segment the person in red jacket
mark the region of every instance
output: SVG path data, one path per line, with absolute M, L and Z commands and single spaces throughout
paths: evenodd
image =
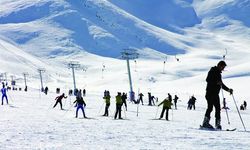
M 61 110 L 63 110 L 62 105 L 62 99 L 65 98 L 68 98 L 66 97 L 68 96 L 65 97 L 65 96 L 64 92 L 62 95 L 58 96 L 55 98 L 56 102 L 54 106 L 53 107 L 53 108 L 56 107 L 57 104 L 60 103 Z

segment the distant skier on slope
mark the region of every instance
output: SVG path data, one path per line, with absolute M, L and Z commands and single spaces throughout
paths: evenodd
M 122 106 L 124 104 L 126 110 L 127 112 L 127 103 L 126 102 L 127 98 L 127 94 L 125 94 L 124 91 L 121 97 L 122 101 Z
M 109 116 L 109 113 L 108 109 L 109 111 L 110 101 L 111 97 L 109 93 L 105 93 L 105 96 L 103 98 L 105 101 L 106 106 L 105 107 L 105 112 L 103 116 Z
M 220 106 L 220 102 L 219 93 L 221 88 L 227 91 L 231 94 L 233 93 L 233 90 L 227 87 L 222 81 L 221 73 L 224 69 L 226 66 L 226 65 L 225 61 L 220 61 L 217 65 L 217 66 L 212 67 L 208 73 L 206 80 L 207 81 L 206 94 L 205 96 L 207 101 L 207 108 L 203 122 L 202 127 L 209 128 L 213 128 L 213 126 L 209 124 L 210 118 L 210 114 L 212 111 L 214 105 L 215 109 L 215 116 L 216 120 L 215 121 L 215 125 L 216 129 L 222 129 L 221 124 Z
M 48 89 L 49 90 L 47 86 L 46 86 L 44 90 L 44 92 L 47 96 L 48 93 Z
M 8 103 L 7 90 L 5 87 L 4 83 L 3 86 L 1 90 L 2 96 L 2 106 L 3 104 L 4 97 L 6 100 L 7 105 Z
M 170 99 L 168 98 L 170 97 L 166 98 L 158 105 L 158 107 L 163 104 L 163 106 L 161 114 L 159 119 L 162 119 L 165 111 L 166 109 L 166 115 L 165 119 L 168 120 L 169 120 L 168 117 L 168 113 L 170 108 L 171 110 L 171 105 L 173 105 Z
M 62 105 L 62 99 L 65 98 L 68 98 L 66 97 L 68 96 L 65 97 L 65 96 L 64 92 L 62 95 L 58 96 L 55 98 L 56 102 L 53 107 L 54 109 L 59 102 L 60 104 L 61 110 L 63 110 Z
M 247 108 L 247 102 L 245 101 L 244 100 L 243 104 L 245 111 Z
M 196 98 L 193 96 L 195 95 L 191 96 L 191 97 L 188 102 L 188 108 L 190 111 L 193 107 L 194 111 L 195 109 Z
M 177 109 L 177 102 L 179 98 L 176 94 L 173 100 L 174 100 L 175 109 Z
M 145 96 L 141 93 L 140 92 L 138 102 L 137 103 L 139 104 L 141 102 L 143 106 L 143 96 Z

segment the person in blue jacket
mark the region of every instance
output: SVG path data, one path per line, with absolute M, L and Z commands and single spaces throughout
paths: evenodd
M 5 87 L 4 83 L 3 85 L 3 88 L 1 89 L 2 97 L 2 106 L 3 104 L 4 97 L 6 99 L 7 105 L 8 103 L 7 90 Z
M 77 96 L 75 101 L 73 102 L 76 103 L 77 106 L 76 111 L 76 116 L 75 116 L 77 119 L 78 115 L 78 110 L 81 109 L 83 113 L 83 117 L 86 118 L 87 118 L 85 114 L 84 109 L 86 106 L 86 104 L 84 100 L 83 101 L 83 97 L 79 97 Z

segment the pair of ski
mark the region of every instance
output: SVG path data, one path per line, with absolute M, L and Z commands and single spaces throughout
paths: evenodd
M 201 130 L 212 131 L 236 131 L 236 128 L 228 129 L 221 129 L 211 128 L 203 127 L 201 124 L 199 129 Z

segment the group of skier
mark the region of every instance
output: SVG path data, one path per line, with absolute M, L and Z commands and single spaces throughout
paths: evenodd
M 219 63 L 215 66 L 210 69 L 207 75 L 206 82 L 207 82 L 206 91 L 205 97 L 207 102 L 207 107 L 201 127 L 206 128 L 210 128 L 214 129 L 214 128 L 210 123 L 210 114 L 215 106 L 215 128 L 220 130 L 222 129 L 221 122 L 221 116 L 220 112 L 221 110 L 219 94 L 220 90 L 223 89 L 233 95 L 233 89 L 227 87 L 222 81 L 221 73 L 227 65 L 225 61 L 219 61 Z M 179 98 L 176 94 L 173 100 L 169 92 L 168 95 L 163 101 L 158 104 L 158 106 L 163 105 L 161 114 L 159 119 L 163 118 L 165 112 L 166 112 L 165 119 L 169 121 L 168 114 L 169 110 L 173 104 L 172 99 L 174 102 L 175 109 L 177 109 L 177 102 Z M 123 105 L 125 110 L 127 110 L 127 94 L 125 93 L 118 92 L 115 97 L 116 103 L 116 109 L 115 113 L 114 118 L 122 119 L 121 115 L 122 107 Z M 74 95 L 76 95 L 76 100 L 73 102 L 76 103 L 76 119 L 78 116 L 78 112 L 80 108 L 83 113 L 83 118 L 87 118 L 85 114 L 84 109 L 87 105 L 83 99 L 82 92 L 80 89 L 79 91 L 74 91 Z M 109 110 L 111 97 L 110 92 L 105 90 L 103 98 L 105 101 L 105 110 L 103 116 L 109 116 Z M 2 106 L 5 98 L 7 105 L 8 103 L 7 90 L 4 83 L 1 88 L 2 98 Z M 62 110 L 63 110 L 62 103 L 62 99 L 68 97 L 63 93 L 55 98 L 56 102 L 53 107 L 54 108 L 59 103 Z M 151 106 L 156 104 L 154 101 L 158 102 L 158 99 L 151 95 L 151 92 L 148 92 L 148 101 L 149 99 L 148 105 Z M 188 102 L 188 109 L 195 109 L 195 103 L 196 99 L 193 95 Z M 133 101 L 136 104 L 142 103 L 144 106 L 143 99 L 144 94 L 140 93 L 138 95 L 138 99 Z M 223 96 L 223 105 L 222 109 L 228 109 L 225 98 Z M 247 105 L 246 101 L 239 107 L 243 110 L 246 110 Z M 47 96 L 48 87 L 46 87 L 44 92 Z M 69 91 L 69 95 L 72 95 L 72 91 Z M 85 88 L 83 92 L 85 96 Z

